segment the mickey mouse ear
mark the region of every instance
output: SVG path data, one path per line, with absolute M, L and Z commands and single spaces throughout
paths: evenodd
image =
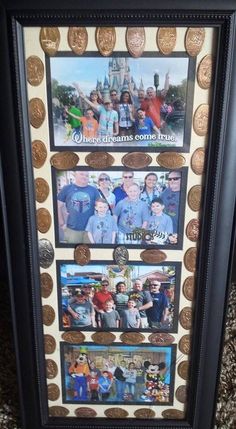
M 151 363 L 148 361 L 144 361 L 144 367 L 147 369 Z
M 165 368 L 166 366 L 167 365 L 163 362 L 161 362 L 157 365 L 159 366 L 159 370 L 161 370 Z

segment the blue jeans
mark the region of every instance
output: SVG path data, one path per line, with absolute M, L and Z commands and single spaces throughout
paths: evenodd
M 123 401 L 124 397 L 125 385 L 125 381 L 121 381 L 116 379 L 116 392 L 117 400 L 119 400 Z

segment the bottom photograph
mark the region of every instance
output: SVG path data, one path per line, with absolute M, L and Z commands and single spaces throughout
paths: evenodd
M 61 356 L 64 363 L 64 369 L 62 372 L 63 401 L 69 403 L 84 403 L 115 404 L 126 403 L 130 405 L 144 403 L 150 403 L 170 405 L 173 403 L 173 396 L 175 365 L 176 346 L 158 347 L 146 345 L 132 346 L 125 346 L 119 343 L 111 346 L 97 345 L 87 343 L 80 346 L 62 343 L 61 348 Z

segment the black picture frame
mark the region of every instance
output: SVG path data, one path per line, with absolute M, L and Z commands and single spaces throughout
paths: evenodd
M 83 25 L 104 25 L 213 26 L 218 30 L 217 50 L 212 105 L 202 208 L 201 233 L 197 265 L 195 313 L 194 317 L 188 409 L 185 420 L 156 419 L 144 420 L 129 419 L 130 427 L 141 427 L 209 429 L 213 427 L 215 404 L 229 276 L 231 268 L 235 221 L 234 217 L 235 203 L 235 166 L 236 162 L 235 141 L 236 88 L 235 27 L 236 12 L 235 2 L 228 0 L 224 2 L 208 0 L 203 6 L 191 1 L 180 0 L 177 5 L 173 1 L 157 2 L 151 0 L 147 6 L 142 0 L 132 1 L 128 5 L 122 0 L 115 7 L 105 0 L 99 4 L 99 11 L 93 1 L 81 1 L 78 7 L 73 1 L 41 2 L 39 7 L 26 0 L 20 4 L 12 0 L 0 2 L 0 37 L 2 44 L 0 88 L 1 100 L 1 197 L 6 243 L 6 248 L 19 385 L 22 413 L 22 424 L 24 429 L 38 429 L 84 427 L 125 427 L 127 419 L 98 419 L 92 422 L 88 419 L 47 417 L 48 408 L 45 400 L 47 393 L 45 378 L 45 365 L 42 347 L 43 340 L 38 257 L 31 155 L 25 148 L 25 141 L 30 139 L 29 132 L 22 44 L 22 26 L 30 26 Z

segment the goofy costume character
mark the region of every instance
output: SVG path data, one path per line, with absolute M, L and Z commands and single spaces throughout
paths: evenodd
M 89 367 L 88 363 L 87 350 L 86 348 L 81 347 L 79 357 L 77 358 L 75 363 L 70 366 L 69 371 L 70 375 L 74 378 L 74 399 L 77 400 L 82 400 L 86 401 L 88 399 L 87 390 L 87 377 L 90 373 Z

